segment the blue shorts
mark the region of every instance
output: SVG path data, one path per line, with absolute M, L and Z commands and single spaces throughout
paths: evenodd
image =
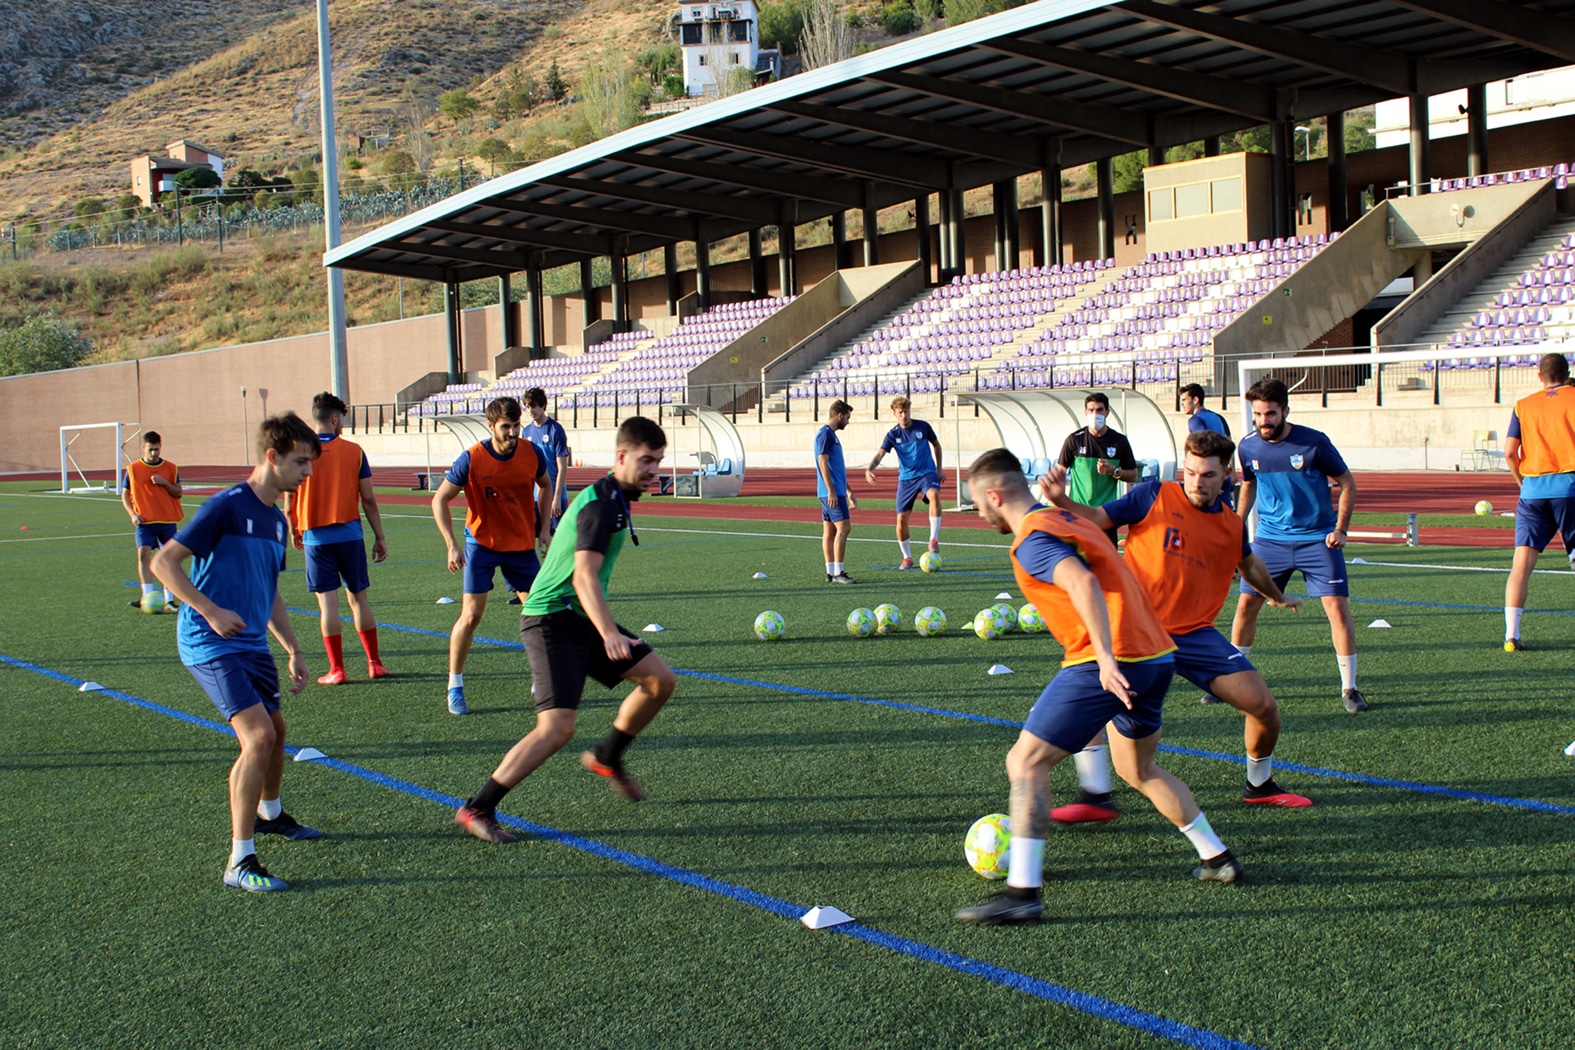
M 821 499 L 823 521 L 835 523 L 850 520 L 851 516 L 846 495 L 842 494 L 832 499 Z
M 1211 626 L 1171 637 L 1178 649 L 1174 655 L 1175 673 L 1200 688 L 1207 689 L 1215 678 L 1257 669 L 1218 630 Z
M 933 473 L 922 476 L 906 479 L 899 478 L 896 500 L 896 513 L 900 514 L 909 513 L 917 499 L 931 489 L 939 489 L 938 478 Z M 938 504 L 930 508 L 933 516 L 939 513 L 940 508 Z
M 1115 695 L 1102 688 L 1098 664 L 1092 661 L 1063 668 L 1051 681 L 1029 713 L 1023 729 L 1069 754 L 1083 750 L 1109 722 L 1127 739 L 1142 739 L 1160 731 L 1162 707 L 1174 670 L 1173 658 L 1168 655 L 1151 660 L 1120 665 L 1133 693 L 1133 707 L 1130 711 Z
M 494 570 L 501 570 L 506 584 L 515 592 L 529 592 L 539 571 L 539 561 L 535 551 L 499 552 L 468 541 L 465 546 L 465 557 L 463 594 L 485 594 L 493 590 Z
M 1562 534 L 1564 545 L 1567 552 L 1575 553 L 1575 498 L 1520 498 L 1515 513 L 1515 546 L 1520 547 L 1531 547 L 1540 553 L 1548 546 L 1555 534 Z
M 174 539 L 179 529 L 177 523 L 155 523 L 135 526 L 135 543 L 138 548 L 147 547 L 156 550 L 166 543 Z
M 1343 550 L 1329 547 L 1323 540 L 1299 541 L 1253 540 L 1252 549 L 1264 563 L 1277 586 L 1283 589 L 1294 572 L 1301 571 L 1310 597 L 1345 596 L 1349 594 Z M 1241 583 L 1241 594 L 1252 595 L 1259 594 L 1244 578 Z
M 364 539 L 356 539 L 333 543 L 304 545 L 306 582 L 310 593 L 327 593 L 337 591 L 342 583 L 346 591 L 353 595 L 367 590 L 370 584 Z
M 271 714 L 280 710 L 280 689 L 277 669 L 271 652 L 247 652 L 227 654 L 205 663 L 189 666 L 188 670 L 216 707 L 228 720 L 247 708 L 260 704 Z

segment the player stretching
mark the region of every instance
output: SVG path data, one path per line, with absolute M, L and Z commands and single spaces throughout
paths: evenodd
M 320 611 L 319 623 L 329 663 L 329 672 L 317 680 L 322 686 L 346 683 L 339 597 L 341 582 L 349 597 L 353 621 L 368 662 L 369 679 L 387 678 L 388 672 L 380 660 L 376 623 L 367 594 L 370 582 L 360 517 L 363 508 L 374 535 L 373 560 L 381 563 L 387 556 L 386 542 L 367 459 L 361 447 L 341 437 L 347 408 L 343 400 L 325 391 L 313 397 L 312 410 L 322 450 L 311 476 L 303 481 L 297 492 L 285 495 L 284 510 L 291 527 L 293 546 L 304 551 L 307 589 L 315 595 Z
M 825 560 L 827 581 L 840 584 L 855 584 L 855 580 L 847 574 L 845 560 L 848 537 L 851 530 L 851 510 L 857 510 L 857 501 L 848 487 L 842 447 L 836 433 L 845 428 L 851 417 L 852 407 L 840 399 L 829 405 L 827 423 L 817 432 L 814 445 L 816 459 L 817 489 L 823 514 L 823 555 Z
M 942 472 L 942 452 L 939 440 L 929 423 L 912 418 L 909 398 L 899 396 L 890 403 L 897 422 L 886 435 L 879 450 L 866 470 L 866 480 L 872 485 L 876 484 L 875 471 L 887 453 L 895 449 L 899 464 L 896 510 L 896 536 L 902 555 L 900 570 L 911 570 L 914 564 L 911 552 L 909 521 L 913 504 L 922 494 L 929 508 L 929 552 L 938 552 L 942 510 L 939 489 Z
M 1516 548 L 1505 594 L 1505 652 L 1521 650 L 1520 623 L 1528 593 L 1530 576 L 1540 555 L 1556 532 L 1561 533 L 1571 566 L 1575 570 L 1575 387 L 1568 386 L 1569 366 L 1565 355 L 1549 352 L 1539 361 L 1539 377 L 1545 389 L 1516 402 L 1505 441 L 1505 461 L 1521 489 L 1516 511 Z
M 1237 570 L 1277 607 L 1297 609 L 1301 600 L 1284 596 L 1248 543 L 1244 524 L 1223 498 L 1235 442 L 1223 434 L 1205 430 L 1190 433 L 1185 443 L 1182 483 L 1150 481 L 1139 485 L 1120 498 L 1101 507 L 1087 507 L 1065 498 L 1064 472 L 1056 468 L 1040 482 L 1047 497 L 1059 507 L 1078 513 L 1106 531 L 1126 524 L 1125 564 L 1145 589 L 1162 624 L 1176 645 L 1175 672 L 1245 714 L 1247 777 L 1244 802 L 1293 807 L 1310 806 L 1310 799 L 1281 789 L 1272 778 L 1272 755 L 1282 725 L 1276 701 L 1261 675 L 1213 626 L 1231 588 L 1233 570 Z M 1115 820 L 1120 814 L 1109 802 L 1110 783 L 1102 746 L 1092 746 L 1075 756 L 1082 793 L 1078 803 L 1051 812 L 1058 823 Z
M 233 848 L 223 878 L 225 885 L 251 891 L 279 891 L 288 885 L 259 865 L 253 842 L 255 834 L 278 834 L 293 839 L 312 839 L 321 834 L 283 811 L 280 798 L 286 724 L 281 712 L 278 672 L 266 638 L 270 630 L 288 654 L 291 693 L 300 693 L 309 673 L 276 582 L 286 559 L 288 523 L 274 502 L 309 476 L 321 449 L 316 434 L 295 414 L 265 418 L 257 433 L 258 463 L 247 480 L 205 501 L 185 528 L 161 548 L 153 560 L 153 571 L 184 604 L 177 623 L 180 659 L 233 729 L 241 751 L 228 776 Z M 195 559 L 190 577 L 182 566 L 187 557 Z
M 121 490 L 121 502 L 134 526 L 139 580 L 143 596 L 155 593 L 161 586 L 150 568 L 154 552 L 176 535 L 177 525 L 185 516 L 180 502 L 183 492 L 177 465 L 161 458 L 162 439 L 156 431 L 144 433 L 142 458 L 127 465 L 127 484 Z M 173 597 L 166 588 L 163 595 L 167 608 Z M 142 605 L 139 599 L 128 602 L 133 608 Z
M 449 712 L 456 715 L 468 714 L 462 672 L 492 589 L 495 570 L 501 570 L 506 584 L 524 601 L 539 570 L 538 545 L 545 551 L 550 535 L 551 487 L 542 458 L 533 444 L 520 441 L 522 408 L 516 398 L 499 397 L 487 404 L 485 414 L 491 437 L 459 454 L 433 496 L 432 513 L 447 546 L 447 562 L 450 573 L 463 571 L 462 611 L 451 633 L 447 701 Z M 462 492 L 466 498 L 465 542 L 463 548 L 454 540 L 450 505 Z
M 1116 729 L 1110 745 L 1117 771 L 1187 836 L 1203 861 L 1193 872 L 1198 879 L 1234 882 L 1243 879 L 1243 867 L 1218 839 L 1184 783 L 1154 763 L 1161 732 L 1163 699 L 1173 673 L 1173 644 L 1141 587 L 1101 530 L 1085 518 L 1065 510 L 1040 507 L 1033 501 L 1016 455 L 1002 448 L 982 455 L 968 469 L 970 496 L 983 519 L 1002 533 L 1016 535 L 1010 554 L 1019 589 L 1039 610 L 1066 654 L 1061 669 L 1034 705 L 1007 760 L 1012 826 L 1006 891 L 982 905 L 960 910 L 956 918 L 978 924 L 1028 922 L 1040 919 L 1043 850 L 1050 823 L 1050 772 L 1063 758 L 1083 749 L 1108 722 Z
M 455 822 L 478 838 L 491 842 L 511 842 L 516 838 L 497 823 L 496 807 L 508 793 L 572 738 L 587 676 L 612 689 L 622 679 L 635 687 L 623 700 L 606 737 L 580 757 L 583 767 L 610 780 L 613 788 L 632 802 L 645 798 L 643 787 L 624 769 L 623 753 L 669 699 L 675 686 L 675 673 L 658 654 L 615 622 L 607 602 L 606 587 L 626 540 L 639 545 L 632 524 L 631 504 L 647 489 L 665 453 L 666 435 L 656 423 L 641 416 L 625 420 L 617 433 L 614 467 L 610 473 L 579 493 L 570 504 L 523 610 L 521 632 L 536 690 L 537 721 L 534 729 L 510 750 L 481 789 L 456 812 Z
M 1288 390 L 1279 380 L 1263 380 L 1247 390 L 1255 432 L 1245 436 L 1238 449 L 1243 476 L 1239 512 L 1245 521 L 1256 503 L 1259 517 L 1252 548 L 1268 569 L 1276 585 L 1283 588 L 1294 571 L 1301 571 L 1311 597 L 1320 598 L 1330 624 L 1341 680 L 1343 706 L 1348 713 L 1367 711 L 1369 704 L 1356 686 L 1356 643 L 1343 550 L 1354 506 L 1356 488 L 1353 475 L 1325 433 L 1288 422 Z M 1244 658 L 1250 654 L 1264 597 L 1244 579 L 1232 626 L 1232 642 Z M 1330 503 L 1329 480 L 1339 486 L 1338 512 Z

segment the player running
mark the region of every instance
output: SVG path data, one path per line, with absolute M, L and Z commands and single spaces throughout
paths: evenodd
M 257 436 L 258 463 L 247 480 L 205 501 L 188 525 L 160 549 L 153 559 L 153 572 L 184 602 L 177 625 L 180 659 L 233 729 L 241 751 L 228 776 L 233 848 L 222 879 L 227 886 L 258 892 L 286 890 L 287 884 L 260 866 L 253 843 L 255 834 L 277 834 L 292 839 L 313 839 L 321 834 L 283 811 L 280 795 L 287 727 L 281 711 L 278 672 L 266 638 L 269 630 L 288 653 L 291 693 L 301 692 L 309 672 L 276 582 L 287 558 L 288 522 L 274 504 L 282 493 L 293 491 L 310 475 L 321 448 L 316 433 L 293 413 L 264 419 Z M 188 557 L 195 560 L 189 578 L 182 564 Z
M 1222 434 L 1206 430 L 1190 433 L 1184 445 L 1183 483 L 1148 481 L 1102 507 L 1087 507 L 1066 498 L 1064 472 L 1055 467 L 1040 483 L 1045 494 L 1056 506 L 1082 515 L 1104 531 L 1126 525 L 1125 563 L 1149 596 L 1160 621 L 1176 645 L 1175 672 L 1246 715 L 1247 781 L 1243 797 L 1246 803 L 1298 807 L 1311 806 L 1309 799 L 1278 787 L 1272 776 L 1272 754 L 1282 726 L 1277 704 L 1260 673 L 1213 627 L 1237 571 L 1276 607 L 1298 609 L 1300 598 L 1286 598 L 1248 542 L 1244 523 L 1223 498 L 1235 442 Z M 1051 812 L 1058 824 L 1116 820 L 1120 813 L 1109 803 L 1109 775 L 1102 746 L 1092 746 L 1075 756 L 1082 791 L 1078 803 Z
M 1083 516 L 1035 504 L 1017 457 L 1005 448 L 985 453 L 968 470 L 970 495 L 982 518 L 1001 533 L 1016 535 L 1010 554 L 1019 589 L 1037 607 L 1066 654 L 1061 669 L 1034 705 L 1007 760 L 1012 826 L 1006 891 L 982 905 L 961 909 L 956 918 L 974 924 L 1035 922 L 1043 915 L 1040 894 L 1044 845 L 1051 819 L 1049 774 L 1057 763 L 1085 747 L 1108 722 L 1116 729 L 1110 743 L 1117 771 L 1189 839 L 1203 861 L 1193 872 L 1198 879 L 1236 883 L 1244 877 L 1242 865 L 1219 841 L 1186 785 L 1153 761 L 1161 736 L 1163 700 L 1173 672 L 1174 646 L 1140 585 L 1100 529 Z
M 151 569 L 154 552 L 174 537 L 185 514 L 181 505 L 183 493 L 177 465 L 161 458 L 162 438 L 156 431 L 148 431 L 143 436 L 142 458 L 127 465 L 127 484 L 121 488 L 121 501 L 134 527 L 139 579 L 142 597 L 157 592 L 161 586 Z M 171 606 L 173 594 L 164 588 L 163 597 L 167 608 Z M 143 603 L 140 598 L 127 604 L 137 608 Z
M 857 509 L 857 501 L 848 487 L 842 446 L 836 434 L 846 427 L 851 417 L 852 407 L 840 399 L 829 405 L 827 423 L 817 432 L 814 445 L 816 459 L 817 491 L 823 514 L 823 552 L 828 583 L 853 584 L 857 581 L 847 574 L 845 560 L 848 537 L 851 530 L 851 511 Z
M 1548 353 L 1539 361 L 1539 377 L 1545 389 L 1516 402 L 1504 445 L 1505 460 L 1521 491 L 1516 510 L 1515 555 L 1505 591 L 1505 652 L 1522 650 L 1520 626 L 1529 589 L 1530 576 L 1540 555 L 1556 533 L 1561 533 L 1571 566 L 1575 570 L 1575 387 L 1570 387 L 1568 358 L 1558 353 Z
M 587 676 L 612 689 L 622 679 L 635 687 L 622 701 L 608 733 L 594 749 L 583 752 L 580 763 L 591 772 L 610 779 L 612 788 L 632 802 L 646 797 L 641 784 L 623 768 L 624 751 L 671 697 L 676 680 L 673 670 L 650 646 L 617 624 L 607 603 L 606 587 L 626 540 L 638 546 L 630 509 L 652 481 L 665 453 L 666 435 L 654 421 L 638 416 L 625 420 L 617 433 L 614 469 L 578 494 L 568 508 L 523 610 L 521 633 L 536 688 L 537 721 L 534 729 L 509 751 L 483 787 L 456 812 L 455 822 L 483 841 L 506 843 L 516 839 L 497 822 L 496 808 L 505 796 L 572 738 Z
M 342 438 L 344 416 L 349 412 L 343 400 L 325 391 L 313 397 L 312 410 L 322 451 L 311 474 L 294 493 L 286 493 L 284 507 L 295 549 L 304 551 L 307 588 L 315 595 L 320 613 L 319 622 L 330 670 L 317 679 L 319 685 L 339 685 L 349 681 L 344 663 L 339 594 L 341 583 L 349 598 L 354 625 L 368 662 L 368 679 L 385 678 L 389 673 L 380 660 L 376 623 L 368 597 L 370 581 L 360 517 L 363 509 L 374 536 L 372 559 L 380 563 L 387 557 L 387 546 L 367 458 L 359 445 Z
M 1344 708 L 1349 713 L 1365 712 L 1370 705 L 1356 686 L 1356 644 L 1343 551 L 1354 506 L 1356 488 L 1353 476 L 1329 438 L 1322 432 L 1288 422 L 1288 390 L 1279 380 L 1263 380 L 1247 390 L 1255 432 L 1244 437 L 1238 449 L 1243 477 L 1238 513 L 1247 520 L 1256 503 L 1259 517 L 1252 548 L 1268 569 L 1276 585 L 1283 588 L 1293 572 L 1301 571 L 1311 597 L 1320 598 L 1329 621 L 1340 674 Z M 1232 642 L 1244 658 L 1250 654 L 1264 597 L 1244 579 L 1232 624 Z M 1330 503 L 1329 486 L 1331 480 L 1339 487 L 1338 510 Z
M 431 502 L 434 518 L 447 547 L 447 562 L 450 573 L 463 571 L 462 611 L 451 633 L 447 701 L 449 713 L 467 715 L 463 671 L 475 633 L 482 620 L 496 570 L 501 570 L 506 585 L 525 600 L 540 568 L 536 547 L 545 552 L 551 535 L 551 486 L 543 458 L 532 443 L 520 441 L 522 409 L 516 398 L 500 396 L 487 404 L 485 414 L 491 437 L 462 452 L 446 474 Z M 465 542 L 462 548 L 454 539 L 450 505 L 462 492 L 466 498 Z
M 939 488 L 942 475 L 942 449 L 938 438 L 928 422 L 912 418 L 910 399 L 900 395 L 890 403 L 897 422 L 888 432 L 866 471 L 866 481 L 872 485 L 876 484 L 875 470 L 888 452 L 895 450 L 899 461 L 895 531 L 902 558 L 899 569 L 911 571 L 914 565 L 911 551 L 909 521 L 914 501 L 922 496 L 929 508 L 929 552 L 938 552 L 942 512 Z

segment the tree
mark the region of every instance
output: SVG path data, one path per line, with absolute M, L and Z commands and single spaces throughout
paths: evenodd
M 455 88 L 444 92 L 439 96 L 438 107 L 441 112 L 457 125 L 472 116 L 481 104 L 464 89 Z
M 923 20 L 908 0 L 893 0 L 881 10 L 880 17 L 881 25 L 890 36 L 902 36 L 918 31 L 923 27 Z
M 603 138 L 629 127 L 638 121 L 641 109 L 632 72 L 626 68 L 621 70 L 613 70 L 610 54 L 605 56 L 580 83 L 579 93 L 582 112 L 593 140 Z
M 516 155 L 507 142 L 495 137 L 489 137 L 481 142 L 476 149 L 476 155 L 489 164 L 492 175 L 496 176 L 496 166 L 501 163 L 506 164 L 514 160 Z
M 178 173 L 173 180 L 175 185 L 184 190 L 214 189 L 222 186 L 222 181 L 216 172 L 207 167 L 196 167 L 186 169 Z
M 945 16 L 948 27 L 955 26 L 994 13 L 998 8 L 994 0 L 945 0 L 944 6 Z
M 510 119 L 513 115 L 528 115 L 541 100 L 541 87 L 534 78 L 515 67 L 511 72 L 494 106 L 494 114 L 500 121 Z
M 105 212 L 108 204 L 101 198 L 91 197 L 78 202 L 73 209 L 74 217 L 91 220 Z
M 942 0 L 913 0 L 913 10 L 921 21 L 925 32 L 933 31 L 942 13 Z
M 1134 191 L 1142 188 L 1142 173 L 1146 163 L 1147 156 L 1146 151 L 1136 151 L 1116 156 L 1112 162 L 1112 175 L 1113 193 L 1123 193 Z
M 129 221 L 136 217 L 142 205 L 141 199 L 135 194 L 128 193 L 120 196 L 116 202 L 115 207 L 118 220 Z
M 8 376 L 75 367 L 93 351 L 92 342 L 52 314 L 34 316 L 20 327 L 0 332 L 0 375 Z
M 562 75 L 555 58 L 549 69 L 546 81 L 546 88 L 549 98 L 554 101 L 562 100 L 568 96 L 569 86 Z
M 292 173 L 290 180 L 294 188 L 293 192 L 295 203 L 322 203 L 324 198 L 321 173 L 318 169 L 309 166 Z
M 799 39 L 799 46 L 805 70 L 818 68 L 844 60 L 852 55 L 854 42 L 852 31 L 839 3 L 834 0 L 812 0 L 805 12 L 804 27 Z
M 663 43 L 639 53 L 635 58 L 635 65 L 642 70 L 653 85 L 662 83 L 665 76 L 677 68 L 681 60 L 681 51 L 675 44 Z
M 778 48 L 785 53 L 793 53 L 798 50 L 800 38 L 803 32 L 807 0 L 780 0 L 760 6 L 758 27 L 761 46 Z

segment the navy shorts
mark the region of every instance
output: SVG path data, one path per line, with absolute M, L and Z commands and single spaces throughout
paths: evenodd
M 1120 664 L 1133 694 L 1133 706 L 1130 711 L 1115 695 L 1102 688 L 1098 664 L 1092 661 L 1063 668 L 1047 686 L 1029 713 L 1024 728 L 1027 732 L 1070 754 L 1083 750 L 1109 722 L 1127 739 L 1143 739 L 1161 730 L 1162 706 L 1175 666 L 1170 654 L 1153 660 Z
M 364 539 L 356 539 L 333 543 L 304 545 L 306 582 L 310 593 L 327 593 L 337 591 L 343 582 L 344 589 L 351 594 L 358 594 L 368 589 L 370 584 Z
M 535 706 L 538 711 L 553 709 L 578 709 L 582 700 L 586 677 L 592 677 L 609 689 L 618 685 L 623 676 L 653 651 L 648 644 L 620 626 L 614 625 L 631 642 L 631 654 L 626 660 L 614 662 L 607 656 L 602 636 L 589 619 L 571 610 L 564 610 L 544 616 L 526 615 L 521 620 L 522 643 L 528 658 L 535 690 Z
M 271 714 L 280 710 L 280 689 L 277 669 L 271 652 L 247 652 L 227 654 L 205 663 L 189 666 L 188 670 L 216 707 L 228 720 L 247 708 L 260 704 Z
M 1218 630 L 1209 626 L 1185 634 L 1171 635 L 1178 650 L 1173 654 L 1176 674 L 1202 689 L 1207 689 L 1215 678 L 1257 669 Z
M 846 495 L 842 494 L 832 499 L 821 499 L 823 521 L 835 523 L 850 520 L 851 516 Z
M 1330 548 L 1323 540 L 1299 541 L 1253 540 L 1252 550 L 1263 561 L 1275 583 L 1283 590 L 1294 572 L 1301 571 L 1310 597 L 1345 596 L 1349 594 L 1344 556 L 1342 549 Z M 1244 578 L 1241 583 L 1241 593 L 1251 595 L 1259 594 Z
M 463 594 L 486 594 L 492 590 L 495 570 L 501 570 L 506 584 L 516 592 L 529 592 L 539 571 L 539 561 L 535 551 L 499 552 L 468 541 L 465 546 L 465 557 Z
M 1575 553 L 1575 498 L 1520 498 L 1515 513 L 1515 546 L 1533 548 L 1540 553 L 1547 547 L 1556 534 L 1562 534 L 1566 552 Z
M 177 523 L 156 523 L 135 526 L 135 543 L 138 548 L 146 547 L 156 549 L 175 538 L 178 528 Z
M 933 473 L 922 476 L 906 479 L 899 478 L 896 500 L 896 513 L 900 514 L 909 513 L 917 499 L 931 489 L 938 489 L 939 485 L 938 478 Z M 931 507 L 932 516 L 939 513 L 940 508 L 938 504 Z

